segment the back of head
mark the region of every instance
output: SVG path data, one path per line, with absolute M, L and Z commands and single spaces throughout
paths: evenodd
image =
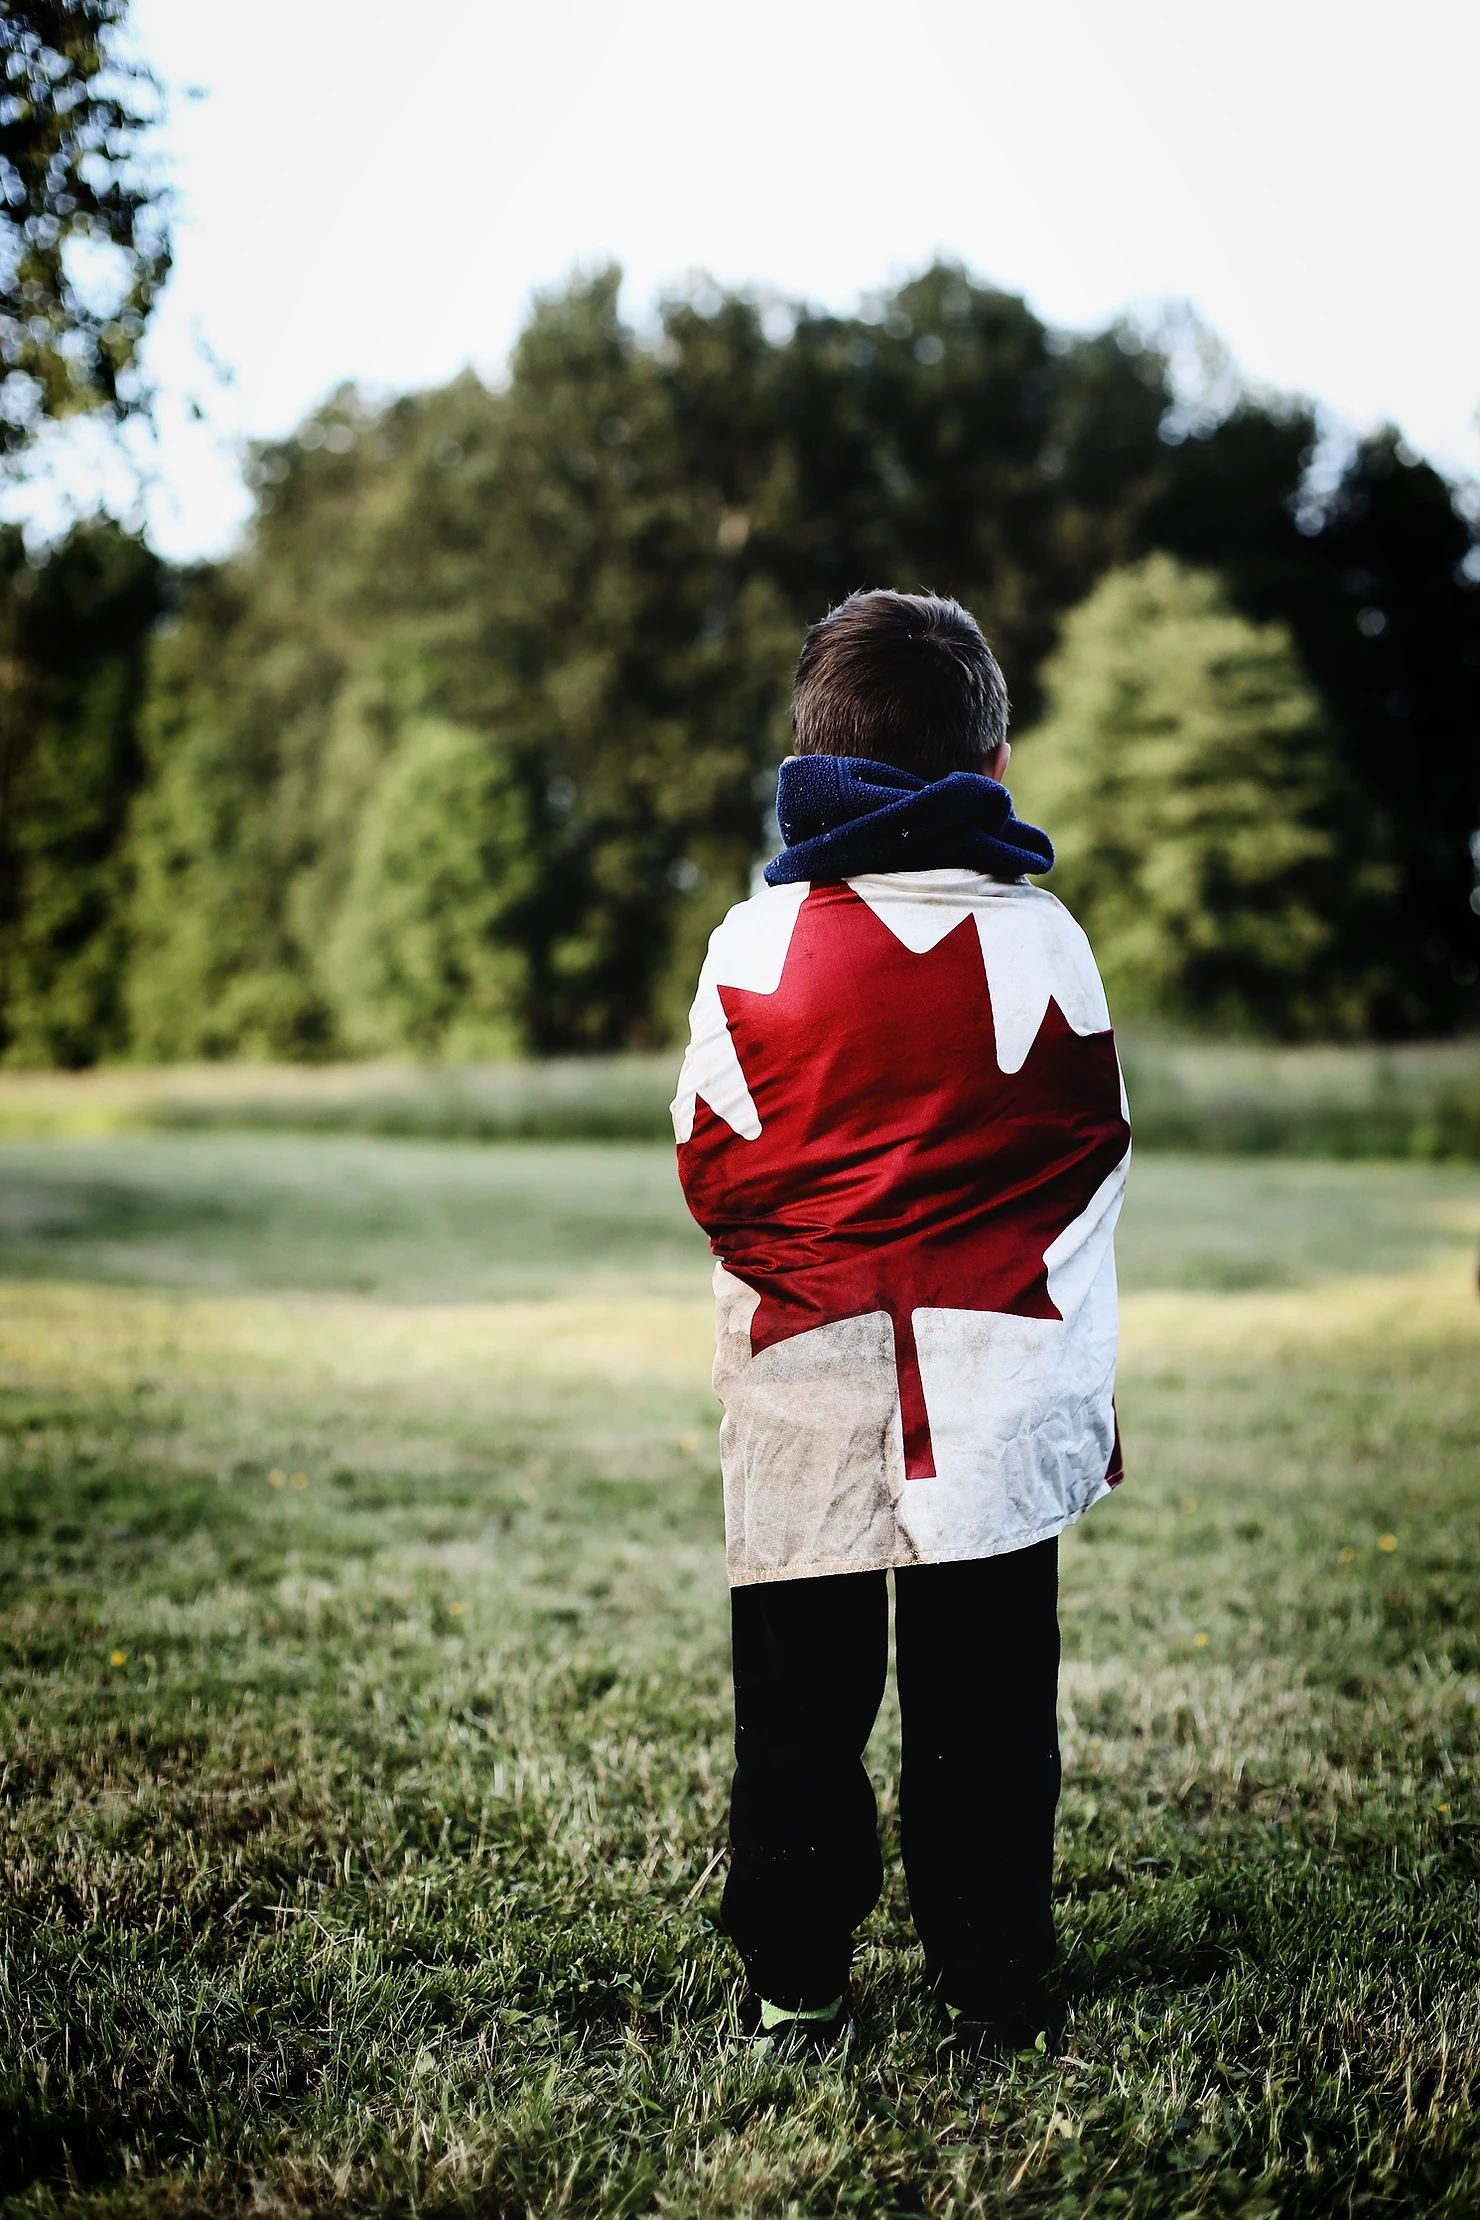
M 1003 676 L 974 618 L 955 600 L 875 590 L 856 592 L 808 631 L 796 671 L 793 699 L 795 753 L 864 757 L 933 781 L 956 771 L 983 772 L 1006 737 L 1009 705 Z

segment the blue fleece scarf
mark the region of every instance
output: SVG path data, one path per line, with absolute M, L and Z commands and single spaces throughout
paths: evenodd
M 1004 881 L 1049 871 L 1054 863 L 1053 847 L 1046 834 L 1014 817 L 1009 791 L 996 780 L 960 771 L 933 782 L 869 759 L 807 755 L 783 762 L 779 771 L 777 817 L 787 848 L 765 866 L 764 877 L 772 887 L 803 880 L 839 881 L 865 873 L 961 866 Z

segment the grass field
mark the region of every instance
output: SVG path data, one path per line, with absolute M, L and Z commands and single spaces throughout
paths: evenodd
M 891 1878 L 859 1958 L 864 2037 L 847 2074 L 756 2062 L 730 2034 L 735 1972 L 715 1926 L 729 1751 L 726 1635 L 706 1263 L 659 1146 L 462 1146 L 358 1137 L 196 1132 L 9 1143 L 0 1150 L 0 1861 L 0 2209 L 6 2214 L 558 2213 L 1471 2214 L 1480 2210 L 1477 1702 L 1480 1696 L 1478 1172 L 1462 1167 L 1144 1158 L 1123 1228 L 1125 1489 L 1065 1541 L 1061 1912 L 1064 2054 L 963 2071 L 938 2051 L 893 1849 L 893 1713 L 874 1738 Z
M 646 1054 L 465 1066 L 382 1062 L 315 1066 L 218 1064 L 152 1069 L 119 1066 L 82 1073 L 0 1071 L 0 1138 L 101 1136 L 162 1130 L 338 1132 L 425 1139 L 668 1140 L 677 1051 Z M 1138 1035 L 1133 1029 L 1119 1040 L 1141 1145 L 1211 1153 L 1480 1162 L 1480 1041 L 1285 1047 Z

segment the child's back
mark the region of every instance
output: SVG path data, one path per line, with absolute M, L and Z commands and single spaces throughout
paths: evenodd
M 1052 862 L 1044 836 L 1014 820 L 1004 788 L 1006 692 L 979 631 L 954 604 L 881 594 L 858 596 L 809 634 L 797 680 L 798 755 L 783 766 L 777 810 L 788 845 L 761 892 L 720 924 L 702 972 L 674 1114 L 685 1194 L 717 1253 L 717 1362 L 737 1692 L 737 1774 L 725 1916 L 752 1978 L 751 2019 L 826 2037 L 845 2021 L 850 1933 L 879 1890 L 872 1795 L 858 1761 L 882 1690 L 886 1568 L 895 1571 L 898 1664 L 905 1723 L 904 1850 L 914 1912 L 942 2000 L 990 2046 L 1044 2025 L 1056 1750 L 1056 1535 L 1120 1477 L 1113 1405 L 1116 1308 L 1112 1238 L 1129 1158 L 1124 1099 L 1103 992 L 1085 936 L 1056 900 L 1021 876 Z

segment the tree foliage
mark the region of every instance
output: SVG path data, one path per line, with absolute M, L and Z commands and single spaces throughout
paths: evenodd
M 291 441 L 258 453 L 261 511 L 250 549 L 187 595 L 185 624 L 159 655 L 158 789 L 140 825 L 140 1042 L 152 1053 L 225 1052 L 222 1012 L 252 1010 L 252 1046 L 288 1053 L 340 1038 L 340 998 L 322 962 L 352 870 L 356 820 L 410 718 L 446 718 L 496 751 L 521 795 L 534 888 L 506 913 L 519 951 L 518 1037 L 532 1048 L 617 1046 L 673 1027 L 713 916 L 744 890 L 765 815 L 755 773 L 783 751 L 777 717 L 795 641 L 775 588 L 764 576 L 738 578 L 721 495 L 685 470 L 659 366 L 618 323 L 611 275 L 541 305 L 516 352 L 508 392 L 493 395 L 472 379 L 373 413 L 346 392 Z
M 352 1050 L 477 1058 L 510 1054 L 521 1045 L 520 1016 L 526 1001 L 524 959 L 515 928 L 519 908 L 537 892 L 538 878 L 526 794 L 497 749 L 477 734 L 441 721 L 419 718 L 404 730 L 362 813 L 350 876 L 326 968 L 331 985 L 338 985 L 343 1035 Z
M 940 268 L 879 306 L 876 320 L 802 317 L 784 339 L 753 300 L 669 301 L 655 345 L 640 346 L 618 317 L 616 272 L 600 273 L 538 303 L 499 394 L 471 380 L 374 411 L 348 390 L 292 439 L 254 455 L 260 509 L 250 548 L 190 591 L 183 630 L 159 655 L 159 787 L 140 821 L 139 1045 L 151 1054 L 224 1053 L 230 1046 L 295 1053 L 346 1042 L 347 972 L 326 970 L 359 812 L 408 717 L 445 717 L 495 750 L 524 794 L 535 886 L 502 913 L 521 979 L 513 1021 L 533 1049 L 609 1047 L 671 1035 L 682 1017 L 708 929 L 745 887 L 764 838 L 800 629 L 833 599 L 878 576 L 949 585 L 982 610 L 1031 710 L 1037 664 L 1061 611 L 1135 541 L 1135 519 L 1170 460 L 1156 427 L 1167 400 L 1157 365 L 1104 340 L 1061 346 L 1018 301 Z
M 1051 884 L 1091 934 L 1115 1011 L 1226 1032 L 1273 1031 L 1289 1037 L 1361 1033 L 1389 979 L 1379 935 L 1371 931 L 1390 881 L 1373 859 L 1375 836 L 1336 752 L 1329 723 L 1282 624 L 1255 625 L 1234 610 L 1220 581 L 1162 554 L 1108 574 L 1069 620 L 1046 673 L 1049 708 L 1012 767 L 1018 807 L 1053 828 L 1057 860 Z
M 1318 497 L 1303 482 L 1314 427 L 1304 411 L 1244 399 L 1210 438 L 1186 440 L 1177 471 L 1146 512 L 1148 541 L 1222 575 L 1238 607 L 1254 619 L 1283 621 L 1321 698 L 1344 765 L 1366 799 L 1396 874 L 1381 922 L 1390 983 L 1373 1005 L 1372 1025 L 1383 1034 L 1439 1033 L 1480 1020 L 1480 920 L 1469 900 L 1477 875 L 1469 838 L 1480 823 L 1480 577 L 1471 507 L 1388 429 L 1359 441 L 1332 489 Z
M 150 630 L 160 615 L 166 584 L 161 565 L 137 539 L 106 523 L 75 528 L 43 561 L 28 560 L 20 530 L 0 530 L 0 1060 L 26 1065 L 81 1065 L 124 1049 L 128 1040 L 125 998 L 130 867 L 124 844 L 129 811 L 145 770 L 138 729 Z
M 1321 714 L 1268 728 L 1274 777 L 1326 782 L 1295 815 L 1336 845 L 1310 851 L 1296 874 L 1310 975 L 1298 986 L 1288 959 L 1242 965 L 1240 989 L 1200 985 L 1193 1000 L 1274 1031 L 1363 1022 L 1384 1033 L 1443 1030 L 1477 1012 L 1480 922 L 1470 907 L 1469 833 L 1480 821 L 1480 598 L 1469 578 L 1470 529 L 1444 482 L 1387 438 L 1367 442 L 1321 500 L 1307 484 L 1317 430 L 1305 406 L 1246 395 L 1190 410 L 1163 352 L 1126 327 L 1083 338 L 1050 332 L 1016 299 L 942 265 L 846 318 L 701 289 L 670 301 L 642 340 L 620 318 L 616 272 L 589 275 L 536 303 L 499 391 L 467 374 L 443 389 L 375 405 L 346 387 L 285 440 L 252 451 L 256 520 L 239 553 L 180 582 L 180 626 L 155 643 L 143 733 L 149 773 L 127 833 L 129 1039 L 141 1055 L 316 1055 L 392 1039 L 441 1054 L 479 1034 L 540 1051 L 641 1045 L 678 1029 L 707 932 L 763 854 L 801 629 L 855 586 L 885 582 L 955 592 L 981 615 L 1010 678 L 1018 736 L 1031 734 L 1060 628 L 1101 579 L 1159 550 L 1224 581 L 1224 621 L 1283 626 L 1282 666 Z M 435 759 L 450 856 L 482 855 L 491 879 L 471 938 L 431 915 L 456 877 L 434 873 L 436 800 L 417 801 L 415 838 L 383 813 Z M 487 824 L 519 825 L 519 845 L 471 834 L 431 730 L 460 734 L 459 779 L 485 761 Z M 400 968 L 369 911 L 400 903 L 421 953 Z M 475 979 L 463 1017 L 431 980 Z M 1174 610 L 1151 629 L 1166 660 Z M 1244 731 L 1254 710 L 1211 703 Z M 1347 928 L 1359 887 L 1363 934 Z
M 1294 578 L 1286 596 L 1291 629 L 1341 739 L 1344 760 L 1382 816 L 1396 872 L 1393 896 L 1382 925 L 1391 951 L 1391 985 L 1375 1015 L 1383 1032 L 1442 1031 L 1480 1019 L 1480 916 L 1470 898 L 1480 876 L 1474 836 L 1480 824 L 1480 570 L 1470 527 L 1443 479 L 1388 431 L 1363 443 L 1306 544 L 1316 579 Z M 1267 590 L 1261 605 L 1277 606 Z
M 123 57 L 117 42 L 128 0 L 6 0 L 0 18 L 0 456 L 22 449 L 41 421 L 94 411 L 116 421 L 142 408 L 147 398 L 135 367 L 139 339 L 170 265 L 166 199 L 143 157 L 142 139 L 155 115 L 157 87 L 148 69 Z

